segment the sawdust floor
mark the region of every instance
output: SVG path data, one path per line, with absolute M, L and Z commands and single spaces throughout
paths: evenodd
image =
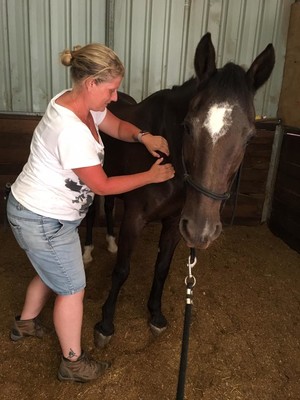
M 193 271 L 197 281 L 194 291 L 194 297 L 185 388 L 186 399 L 221 400 L 300 400 L 300 255 L 271 233 L 266 226 L 248 227 L 235 227 L 226 228 L 218 240 L 210 249 L 197 253 L 198 261 Z M 110 371 L 97 381 L 88 384 L 62 383 L 57 380 L 56 376 L 60 358 L 60 349 L 54 332 L 41 340 L 30 338 L 20 343 L 12 343 L 8 336 L 12 317 L 20 311 L 26 287 L 33 274 L 31 267 L 9 231 L 0 231 L 2 258 L 0 269 L 0 294 L 1 308 L 0 335 L 1 341 L 0 364 L 0 400 L 80 399 L 89 400 L 175 400 L 177 387 L 185 300 L 185 281 L 188 251 L 183 242 L 177 248 L 163 296 L 163 309 L 169 323 L 168 328 L 162 336 L 154 338 L 148 328 L 147 298 L 150 288 L 160 225 L 153 224 L 146 228 L 133 255 L 131 273 L 120 294 L 115 321 L 116 333 L 108 347 L 103 350 L 95 349 L 93 343 L 93 326 L 100 318 L 101 307 L 107 295 L 115 256 L 106 251 L 104 228 L 95 228 L 95 240 L 94 261 L 88 266 L 83 335 L 83 345 L 96 358 L 109 359 L 113 363 Z M 52 299 L 41 315 L 45 324 L 52 328 Z

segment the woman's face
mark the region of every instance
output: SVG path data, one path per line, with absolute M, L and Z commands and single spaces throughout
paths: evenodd
M 122 77 L 117 77 L 108 81 L 100 83 L 93 82 L 91 86 L 91 92 L 90 90 L 91 98 L 91 105 L 90 109 L 97 111 L 103 111 L 111 101 L 117 101 L 118 96 L 117 91 L 122 81 Z

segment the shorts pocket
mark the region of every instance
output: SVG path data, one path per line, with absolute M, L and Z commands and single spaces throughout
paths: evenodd
M 26 240 L 25 239 L 23 233 L 22 227 L 17 223 L 9 219 L 9 223 L 16 240 L 21 248 L 24 250 L 27 250 Z
M 42 217 L 42 221 L 43 233 L 46 239 L 48 240 L 52 240 L 60 236 L 64 226 L 63 222 L 59 220 L 46 217 Z

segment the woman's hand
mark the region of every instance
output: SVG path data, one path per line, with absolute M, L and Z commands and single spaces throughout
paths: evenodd
M 163 158 L 159 158 L 152 166 L 148 172 L 150 172 L 152 176 L 151 175 L 151 179 L 152 183 L 158 183 L 163 182 L 172 178 L 175 176 L 175 171 L 172 165 L 172 164 L 169 163 L 161 165 L 162 161 L 163 163 Z
M 155 152 L 158 150 L 165 154 L 169 157 L 169 149 L 167 140 L 164 138 L 165 137 L 152 135 L 151 133 L 147 133 L 142 136 L 141 141 L 146 147 L 147 149 L 153 156 L 158 158 L 161 157 L 159 153 Z

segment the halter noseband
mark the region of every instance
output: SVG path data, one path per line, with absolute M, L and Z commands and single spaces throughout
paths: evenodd
M 230 198 L 230 192 L 226 192 L 222 194 L 220 194 L 213 192 L 198 184 L 194 182 L 189 174 L 188 174 L 186 166 L 184 160 L 183 151 L 182 154 L 182 161 L 184 172 L 184 181 L 186 182 L 197 191 L 206 196 L 212 199 L 219 201 L 224 201 Z

